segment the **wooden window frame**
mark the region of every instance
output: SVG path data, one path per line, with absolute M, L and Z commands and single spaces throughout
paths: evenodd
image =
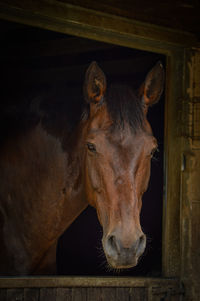
M 56 1 L 45 0 L 45 2 L 37 0 L 35 1 L 28 0 L 24 1 L 17 0 L 13 1 L 6 0 L 0 2 L 0 18 L 11 21 L 68 34 L 123 46 L 162 54 L 166 56 L 166 100 L 165 104 L 164 165 L 165 180 L 164 189 L 163 224 L 162 270 L 162 277 L 158 279 L 151 279 L 155 285 L 161 282 L 167 277 L 172 277 L 180 280 L 181 272 L 181 224 L 180 220 L 181 212 L 181 138 L 180 113 L 183 102 L 183 97 L 185 84 L 185 80 L 184 76 L 185 72 L 186 60 L 185 51 L 197 45 L 197 39 L 193 34 L 169 29 L 148 24 L 72 5 Z M 16 278 L 0 278 L 0 288 L 5 287 L 19 287 L 90 286 L 143 286 L 151 281 L 148 277 L 140 279 L 132 277 L 126 278 L 109 278 L 69 277 L 43 277 L 43 279 L 34 277 Z

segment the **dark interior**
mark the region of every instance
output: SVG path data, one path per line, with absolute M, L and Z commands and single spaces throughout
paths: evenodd
M 29 99 L 31 93 L 36 93 L 43 89 L 48 89 L 53 86 L 61 88 L 70 86 L 70 91 L 67 97 L 71 97 L 70 93 L 77 93 L 75 109 L 82 100 L 82 86 L 86 69 L 92 61 L 97 61 L 107 77 L 108 82 L 119 81 L 128 83 L 137 89 L 145 78 L 146 74 L 159 59 L 165 66 L 165 57 L 159 54 L 132 49 L 67 35 L 0 20 L 2 46 L 0 52 L 2 79 L 2 90 L 1 105 L 6 109 L 14 106 L 19 108 L 23 98 Z M 137 267 L 126 271 L 120 271 L 117 275 L 157 276 L 161 275 L 162 243 L 162 213 L 163 191 L 163 151 L 164 129 L 164 96 L 162 96 L 161 101 L 149 110 L 148 117 L 155 136 L 159 144 L 159 151 L 152 163 L 152 169 L 149 187 L 143 198 L 143 205 L 141 215 L 141 224 L 148 238 L 146 252 L 142 257 Z M 98 222 L 95 210 L 89 206 L 61 237 L 58 244 L 57 253 L 57 267 L 58 275 L 116 275 L 116 272 L 110 271 L 106 264 L 101 245 L 102 230 Z M 75 115 L 76 110 L 72 110 Z

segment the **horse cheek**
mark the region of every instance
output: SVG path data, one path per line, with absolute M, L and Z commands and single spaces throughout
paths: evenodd
M 139 168 L 138 173 L 136 177 L 136 188 L 138 200 L 142 199 L 142 197 L 145 191 L 147 190 L 149 182 L 150 176 L 150 159 L 148 163 L 145 159 L 141 167 Z
M 100 178 L 98 174 L 97 165 L 95 158 L 91 157 L 92 158 L 87 158 L 86 171 L 86 187 L 85 185 L 87 199 L 90 205 L 96 208 L 96 205 L 97 193 L 99 189 L 100 185 Z

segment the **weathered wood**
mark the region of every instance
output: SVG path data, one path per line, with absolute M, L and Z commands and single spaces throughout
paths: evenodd
M 56 288 L 41 288 L 40 291 L 40 296 L 39 300 L 44 301 L 54 301 L 56 300 L 56 296 L 57 290 Z
M 56 293 L 56 299 L 54 300 L 59 301 L 72 301 L 72 289 L 70 288 L 57 288 Z
M 181 148 L 181 135 L 180 118 L 178 112 L 180 112 L 182 104 L 181 98 L 183 85 L 181 73 L 183 75 L 183 65 L 182 63 L 184 59 L 182 50 L 173 53 L 171 59 L 167 61 L 167 80 L 166 87 L 167 91 L 165 109 L 165 118 L 166 122 L 165 131 L 165 166 L 164 168 L 167 172 L 164 185 L 165 189 L 163 211 L 163 251 L 162 255 L 163 267 L 163 275 L 166 277 L 178 277 L 180 274 L 180 204 L 181 162 L 181 158 L 180 154 Z
M 166 160 L 165 168 L 167 172 L 167 177 L 165 182 L 166 192 L 164 206 L 164 223 L 163 227 L 164 231 L 163 250 L 163 271 L 165 276 L 180 276 L 180 230 L 179 226 L 180 208 L 180 152 L 176 151 L 181 149 L 178 114 L 177 113 L 181 107 L 181 103 L 180 98 L 182 94 L 183 63 L 183 48 L 181 47 L 196 45 L 196 38 L 192 35 L 165 30 L 129 20 L 119 18 L 115 16 L 103 14 L 95 11 L 85 10 L 75 6 L 46 0 L 45 4 L 38 1 L 14 1 L 9 0 L 1 3 L 1 14 L 2 18 L 16 21 L 27 24 L 33 25 L 83 37 L 93 38 L 97 40 L 139 49 L 154 51 L 168 55 L 167 78 L 167 89 L 166 116 L 165 120 L 167 121 L 165 135 L 166 149 L 165 147 Z M 101 17 L 101 23 L 98 22 Z
M 94 301 L 92 300 L 99 301 L 108 301 L 106 300 L 112 301 L 116 300 L 116 293 L 115 288 L 107 288 L 104 287 L 100 288 L 88 288 L 87 291 L 87 301 Z
M 39 301 L 40 290 L 37 288 L 25 288 L 24 291 L 24 301 Z
M 200 6 L 198 1 L 176 0 L 172 2 L 170 0 L 160 1 L 127 1 L 105 0 L 101 1 L 87 0 L 62 0 L 60 1 L 82 6 L 80 7 L 88 8 L 125 17 L 150 23 L 164 26 L 172 28 L 177 28 L 191 32 L 195 32 L 199 35 L 200 22 L 199 18 L 199 14 Z M 188 16 L 188 12 L 190 13 Z
M 130 296 L 129 300 L 132 301 L 147 301 L 148 299 L 147 293 L 147 289 L 145 287 L 141 288 L 142 287 L 138 288 L 137 287 L 133 288 L 130 288 L 129 292 Z
M 95 300 L 97 301 L 101 301 L 101 288 L 88 288 L 87 291 L 87 301 L 91 301 Z
M 200 141 L 198 133 L 200 128 L 200 122 L 198 106 L 200 105 L 200 49 L 187 49 L 185 52 L 185 63 L 184 86 L 183 108 L 182 113 L 182 126 L 184 130 L 182 140 L 182 156 L 185 162 L 184 167 L 182 170 L 181 193 L 181 239 L 182 271 L 181 275 L 185 288 L 185 300 L 200 300 L 200 283 L 199 279 L 200 263 L 199 243 L 200 239 L 200 234 L 199 230 L 200 224 L 200 187 L 199 183 L 200 175 Z
M 45 288 L 70 287 L 138 287 L 161 286 L 170 286 L 175 287 L 179 286 L 179 279 L 161 278 L 148 278 L 126 277 L 24 277 L 16 278 L 18 277 L 8 278 L 0 278 L 0 288 L 25 288 L 23 287 L 29 288 L 33 287 L 36 288 L 42 288 L 47 287 Z
M 72 299 L 70 300 L 75 301 L 85 301 L 89 300 L 87 298 L 87 288 L 83 288 L 80 287 L 76 288 L 72 288 Z
M 180 230 L 179 226 L 180 206 L 180 172 L 181 158 L 180 153 L 181 147 L 179 127 L 178 112 L 181 107 L 181 103 L 180 99 L 182 91 L 183 66 L 181 67 L 184 58 L 181 52 L 175 53 L 177 49 L 169 47 L 169 43 L 173 44 L 170 39 L 165 36 L 161 42 L 162 31 L 159 32 L 160 37 L 154 35 L 153 42 L 151 40 L 151 32 L 148 38 L 148 26 L 142 33 L 142 26 L 136 35 L 131 28 L 126 34 L 126 26 L 120 23 L 116 29 L 112 24 L 113 20 L 117 23 L 117 17 L 111 20 L 112 21 L 109 25 L 109 16 L 107 20 L 109 26 L 104 26 L 105 30 L 103 32 L 101 27 L 94 28 L 97 24 L 95 21 L 89 25 L 84 19 L 87 15 L 84 15 L 82 23 L 80 22 L 81 10 L 74 16 L 74 21 L 78 20 L 77 27 L 71 24 L 71 15 L 74 8 L 69 12 L 69 18 L 62 23 L 61 21 L 57 23 L 53 15 L 48 14 L 46 20 L 43 14 L 45 10 L 39 13 L 36 8 L 35 11 L 38 19 L 34 20 L 35 16 L 24 3 L 21 9 L 15 8 L 12 4 L 8 5 L 4 4 L 1 12 L 2 17 L 28 24 L 60 31 L 74 34 L 85 37 L 91 37 L 98 40 L 109 41 L 116 44 L 150 50 L 168 54 L 168 73 L 167 77 L 168 81 L 167 87 L 167 91 L 166 118 L 167 122 L 166 133 L 166 168 L 167 172 L 166 187 L 166 192 L 164 206 L 165 213 L 163 251 L 163 265 L 164 275 L 173 276 L 180 276 L 180 255 L 179 251 L 180 241 L 179 236 Z M 51 280 L 46 284 L 55 286 L 59 283 L 55 280 Z M 188 41 L 184 35 L 182 37 L 190 47 L 193 43 L 190 38 Z M 174 38 L 178 38 L 176 34 L 173 34 Z M 29 286 L 33 285 L 27 282 Z M 99 16 L 104 17 L 101 13 Z M 137 44 L 138 38 L 140 42 Z M 17 285 L 21 285 L 19 281 Z M 186 45 L 180 43 L 179 45 Z M 66 26 L 68 23 L 70 26 Z M 39 286 L 36 280 L 37 285 Z
M 163 300 L 175 301 L 179 301 L 181 296 L 181 290 L 179 294 L 178 286 L 174 288 L 170 287 L 163 287 L 159 289 L 154 290 L 153 294 L 148 300 L 147 288 L 143 287 L 127 288 L 113 288 L 115 287 L 107 288 L 102 288 L 98 287 L 94 288 L 83 288 L 78 287 L 74 288 L 56 288 L 58 289 L 50 288 L 41 288 L 40 290 L 36 288 L 28 289 L 0 289 L 0 301 L 43 301 L 47 300 L 64 301 L 108 301 L 152 301 L 159 301 L 163 298 Z
M 101 297 L 101 299 L 99 300 L 104 301 L 115 301 L 116 299 L 116 289 L 114 288 L 101 288 L 101 293 L 100 291 Z
M 194 282 L 194 286 L 195 294 L 199 299 L 200 297 L 200 286 L 199 288 L 200 279 L 199 275 L 200 271 L 200 199 L 197 201 L 192 203 L 192 234 L 191 232 L 192 237 L 191 260 L 192 261 L 193 273 L 192 277 Z M 196 150 L 196 155 L 198 154 L 200 159 L 200 150 L 198 153 Z
M 103 12 L 98 12 L 94 10 L 84 9 L 78 6 L 68 4 L 55 1 L 45 1 L 45 3 L 38 0 L 36 1 L 25 1 L 15 0 L 15 2 L 6 0 L 7 1 L 1 1 L 0 6 L 0 17 L 6 19 L 11 20 L 16 22 L 23 23 L 52 30 L 99 40 L 106 42 L 110 42 L 111 34 L 114 36 L 118 31 L 122 35 L 126 35 L 126 39 L 131 37 L 138 38 L 138 37 L 149 40 L 149 39 L 175 45 L 194 46 L 199 42 L 195 35 L 185 32 L 154 26 L 140 22 L 123 18 L 117 17 L 113 15 L 104 14 Z
M 173 296 L 169 296 L 169 301 L 179 301 L 183 300 L 181 295 L 173 295 L 175 296 L 171 295 Z M 159 301 L 160 301 L 160 300 L 159 299 Z
M 154 301 L 167 300 L 172 301 L 177 301 L 182 300 L 182 298 L 184 295 L 184 291 L 182 287 L 181 288 L 181 284 L 180 286 L 174 287 L 169 286 L 163 287 L 165 286 L 152 287 L 150 290 L 150 300 Z
M 7 292 L 7 301 L 23 301 L 24 299 L 24 290 L 22 289 L 8 289 Z
M 6 301 L 7 299 L 7 289 L 0 289 L 0 301 Z
M 115 300 L 118 301 L 129 301 L 129 294 L 130 290 L 129 288 L 125 288 L 119 287 L 121 288 L 116 288 L 115 291 Z

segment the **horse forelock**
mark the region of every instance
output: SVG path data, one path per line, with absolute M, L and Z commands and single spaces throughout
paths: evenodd
M 132 89 L 127 85 L 112 84 L 109 88 L 105 96 L 104 101 L 99 104 L 97 104 L 99 107 L 106 103 L 107 109 L 109 114 L 112 121 L 112 128 L 123 128 L 127 123 L 134 132 L 143 127 L 145 115 L 144 114 L 144 107 L 143 103 Z M 82 114 L 82 120 L 87 120 L 89 117 L 90 107 L 87 103 Z
M 126 85 L 112 85 L 108 91 L 106 98 L 107 105 L 108 111 L 112 119 L 114 126 L 119 127 L 117 126 L 123 127 L 127 123 L 135 133 L 138 129 L 143 127 L 144 117 L 144 110 L 142 101 L 141 101 L 130 87 Z

